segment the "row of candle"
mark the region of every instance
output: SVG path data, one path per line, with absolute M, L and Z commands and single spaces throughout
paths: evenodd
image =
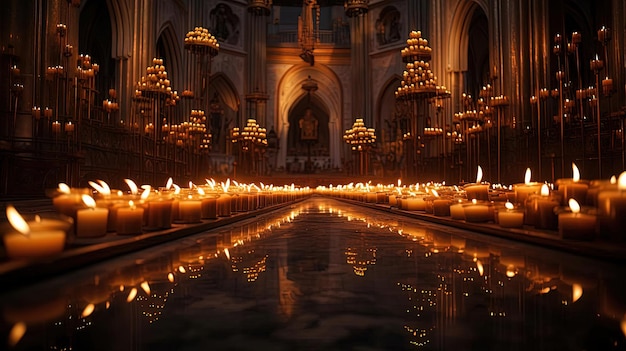
M 528 170 L 526 182 L 507 187 L 496 187 L 479 181 L 461 187 L 431 184 L 406 187 L 378 185 L 342 186 L 317 189 L 323 193 L 364 202 L 383 204 L 403 210 L 412 211 L 421 211 L 438 216 L 448 216 L 455 220 L 464 220 L 468 222 L 492 222 L 506 228 L 531 226 L 539 230 L 558 231 L 560 237 L 567 239 L 592 240 L 599 236 L 603 239 L 622 241 L 626 239 L 624 235 L 626 227 L 626 171 L 617 179 L 587 182 L 579 179 L 577 173 L 573 179 L 560 179 L 552 187 L 544 183 L 530 182 L 530 172 Z
M 239 184 L 231 187 L 228 181 L 219 185 L 209 182 L 204 185 L 197 186 L 190 182 L 190 188 L 181 188 L 173 184 L 157 190 L 149 186 L 143 186 L 142 194 L 133 181 L 127 180 L 131 192 L 113 191 L 103 181 L 89 182 L 92 188 L 71 188 L 64 184 L 60 184 L 52 200 L 53 206 L 58 212 L 58 217 L 43 220 L 39 219 L 23 219 L 11 205 L 12 210 L 7 209 L 7 216 L 12 228 L 5 229 L 4 240 L 8 258 L 26 258 L 50 255 L 63 251 L 69 233 L 73 232 L 75 238 L 98 238 L 113 232 L 119 235 L 137 235 L 145 232 L 171 228 L 173 224 L 190 224 L 230 216 L 235 213 L 251 211 L 282 203 L 296 200 L 310 193 L 308 188 L 261 186 Z M 27 229 L 20 230 L 19 223 L 25 223 Z

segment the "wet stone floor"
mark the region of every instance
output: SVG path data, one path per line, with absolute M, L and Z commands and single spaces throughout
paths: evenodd
M 626 346 L 626 298 L 625 267 L 385 213 L 334 200 L 315 197 L 286 208 L 248 220 L 90 266 L 38 284 L 3 294 L 0 298 L 2 350 L 406 350 L 624 350 Z

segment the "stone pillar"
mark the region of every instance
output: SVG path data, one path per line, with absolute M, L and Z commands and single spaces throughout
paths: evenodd
M 351 99 L 352 108 L 351 121 L 355 118 L 363 118 L 366 125 L 374 125 L 371 110 L 373 98 L 371 94 L 371 85 L 368 77 L 369 67 L 367 17 L 368 7 L 368 0 L 348 0 L 345 4 L 345 11 L 350 20 L 351 56 L 352 76 L 351 83 L 352 101 Z
M 267 126 L 266 110 L 266 106 L 268 98 L 266 84 L 266 44 L 267 40 L 266 31 L 267 18 L 271 11 L 271 0 L 248 0 L 248 5 L 246 46 L 248 54 L 248 68 L 246 84 L 246 111 L 241 125 L 245 125 L 246 118 L 256 118 L 258 124 L 263 127 Z

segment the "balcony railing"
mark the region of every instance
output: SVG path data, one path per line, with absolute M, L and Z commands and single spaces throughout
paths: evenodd
M 343 47 L 348 47 L 350 43 L 350 38 L 349 29 L 347 26 L 343 26 L 336 29 L 326 30 L 320 30 L 319 35 L 319 44 L 324 45 L 331 45 Z M 298 46 L 298 35 L 297 30 L 293 30 L 268 31 L 267 40 L 267 44 L 271 46 Z

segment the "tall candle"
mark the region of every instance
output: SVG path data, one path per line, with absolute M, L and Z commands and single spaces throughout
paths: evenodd
M 90 195 L 83 194 L 82 199 L 87 208 L 78 210 L 76 216 L 76 237 L 98 237 L 103 236 L 107 233 L 108 213 L 108 209 L 104 208 L 97 208 L 95 201 Z
M 231 215 L 231 197 L 229 194 L 223 193 L 224 194 L 220 194 L 216 201 L 217 207 L 217 215 L 220 217 L 227 217 Z
M 558 227 L 558 217 L 555 211 L 555 209 L 559 206 L 560 202 L 559 198 L 550 194 L 548 186 L 544 184 L 541 189 L 541 194 L 533 198 L 533 203 L 532 205 L 535 209 L 535 213 L 536 219 L 533 224 L 535 228 L 556 230 Z

